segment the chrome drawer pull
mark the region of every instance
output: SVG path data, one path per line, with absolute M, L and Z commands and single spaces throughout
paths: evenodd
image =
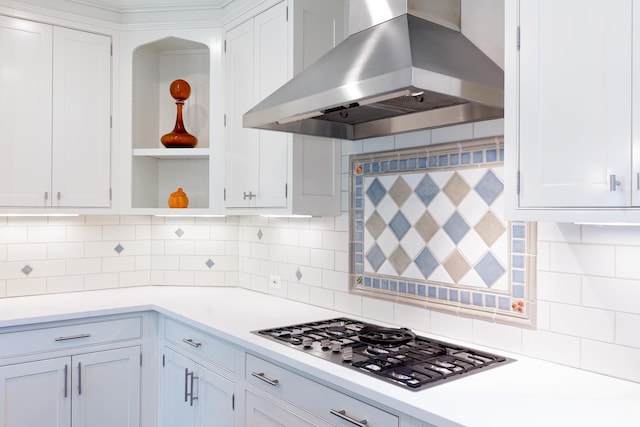
M 197 342 L 192 339 L 183 339 L 183 343 L 184 342 L 196 348 L 198 348 L 202 346 L 202 344 L 201 342 Z
M 71 340 L 79 339 L 88 338 L 92 335 L 88 334 L 80 334 L 78 335 L 70 336 L 66 336 L 55 338 L 56 343 L 57 342 Z
M 276 386 L 280 383 L 278 379 L 272 379 L 268 377 L 263 373 L 260 373 L 252 372 L 252 376 L 253 376 L 267 383 L 272 386 Z
M 359 421 L 347 415 L 345 410 L 337 410 L 331 409 L 330 412 L 331 414 L 336 416 L 359 427 L 365 427 L 368 425 L 367 420 L 363 420 Z

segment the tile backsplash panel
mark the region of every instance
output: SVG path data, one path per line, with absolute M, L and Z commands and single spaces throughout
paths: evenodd
M 575 367 L 640 382 L 640 262 L 640 227 L 601 227 L 589 225 L 537 223 L 537 327 L 532 329 L 428 309 L 424 306 L 354 294 L 349 287 L 349 221 L 350 155 L 428 146 L 438 143 L 503 135 L 503 120 L 497 120 L 363 141 L 344 141 L 343 146 L 342 216 L 293 219 L 259 217 L 194 219 L 117 216 L 100 216 L 69 218 L 0 218 L 0 297 L 146 285 L 240 286 L 378 321 L 409 327 L 427 333 Z M 270 289 L 267 282 L 271 273 L 282 276 L 281 289 Z M 21 270 L 27 263 L 34 269 L 27 277 Z M 119 254 L 114 249 L 119 243 L 125 248 Z M 180 238 L 176 233 L 179 227 L 184 233 Z
M 535 307 L 535 275 L 531 273 L 535 267 L 535 224 L 520 222 L 506 222 L 503 218 L 503 171 L 504 151 L 502 138 L 495 137 L 439 145 L 425 149 L 407 149 L 352 156 L 350 161 L 351 181 L 351 283 L 354 290 L 389 298 L 396 298 L 423 303 L 430 307 L 442 310 L 527 325 L 533 323 L 530 307 Z

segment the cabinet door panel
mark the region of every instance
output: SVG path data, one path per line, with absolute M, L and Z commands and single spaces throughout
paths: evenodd
M 51 80 L 52 66 L 52 26 L 0 16 L 0 92 L 4 100 L 0 103 L 0 117 L 2 117 L 2 134 L 3 140 L 0 144 L 0 206 L 42 207 L 46 204 L 45 193 L 50 193 L 51 159 L 51 120 L 52 111 L 51 100 L 52 84 Z
M 253 70 L 254 66 L 253 45 L 254 41 L 253 32 L 253 22 L 249 21 L 229 31 L 226 36 L 225 71 L 225 98 L 226 110 L 225 145 L 225 187 L 226 191 L 225 206 L 230 207 L 248 207 L 255 201 L 244 197 L 244 193 L 257 194 L 258 164 L 258 152 L 256 142 L 258 130 L 243 128 L 242 123 L 242 115 L 255 105 Z
M 197 379 L 197 416 L 196 425 L 199 427 L 230 427 L 234 425 L 233 400 L 234 387 L 233 383 L 218 375 L 212 371 L 201 366 L 198 366 Z
M 69 29 L 55 27 L 54 32 L 54 46 L 53 79 L 54 83 L 53 160 L 52 192 L 54 206 L 80 207 L 108 207 L 110 203 L 110 118 L 111 66 L 110 55 L 111 43 L 109 37 Z
M 126 348 L 92 353 L 76 356 L 72 359 L 73 393 L 72 417 L 73 424 L 85 427 L 138 427 L 140 423 L 140 347 L 135 347 Z
M 0 427 L 68 427 L 70 423 L 71 400 L 70 379 L 70 358 L 52 359 L 0 367 Z M 65 376 L 65 365 L 67 368 Z
M 604 0 L 594 1 L 586 8 L 581 0 L 520 1 L 520 23 L 521 35 L 519 76 L 520 80 L 519 129 L 520 207 L 587 207 L 626 206 L 630 205 L 631 77 L 631 0 L 612 2 Z M 621 183 L 616 191 L 609 191 L 610 175 L 615 175 Z
M 188 427 L 195 426 L 195 412 L 187 396 L 190 385 L 185 370 L 186 368 L 190 372 L 194 372 L 195 366 L 194 362 L 178 353 L 166 348 L 164 350 L 164 364 L 162 372 L 161 412 L 161 425 L 164 427 Z

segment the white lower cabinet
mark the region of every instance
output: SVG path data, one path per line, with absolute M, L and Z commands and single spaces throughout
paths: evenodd
M 225 427 L 234 425 L 234 384 L 211 370 L 170 349 L 165 348 L 163 373 L 164 385 L 162 407 L 163 427 L 188 427 L 192 426 L 207 427 Z
M 148 387 L 142 388 L 142 350 L 146 345 L 143 336 L 143 315 L 95 318 L 90 321 L 76 320 L 0 328 L 0 427 L 146 427 L 151 425 L 142 422 L 141 401 L 143 394 L 154 394 Z
M 236 425 L 235 406 L 235 386 L 232 380 L 236 354 L 234 347 L 221 340 L 177 322 L 165 319 L 165 345 L 163 352 L 161 377 L 160 426 L 165 427 L 231 427 Z
M 379 427 L 397 427 L 401 424 L 399 416 L 321 384 L 287 369 L 251 354 L 247 354 L 245 378 L 246 386 L 246 427 L 279 426 L 328 426 L 351 427 L 356 426 Z

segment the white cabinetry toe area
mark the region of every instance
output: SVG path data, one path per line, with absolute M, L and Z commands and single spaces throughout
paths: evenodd
M 21 328 L 0 329 L 0 421 L 0 427 L 25 427 L 44 426 L 67 427 L 76 426 L 109 427 L 118 426 L 125 427 L 152 426 L 153 418 L 141 423 L 142 394 L 146 395 L 144 406 L 154 401 L 154 382 L 150 381 L 143 386 L 142 360 L 142 350 L 145 346 L 143 335 L 143 324 L 151 318 L 144 315 L 131 315 L 101 318 L 88 321 L 72 321 L 48 323 Z
M 597 0 L 581 1 L 577 0 L 505 2 L 506 30 L 506 82 L 505 135 L 507 175 L 505 179 L 508 217 L 515 219 L 570 221 L 640 221 L 640 116 L 632 113 L 640 102 L 640 90 L 637 78 L 640 61 L 640 3 L 634 0 L 607 1 Z
M 330 139 L 243 128 L 242 115 L 342 40 L 344 29 L 344 2 L 340 0 L 318 2 L 307 0 L 289 0 L 280 2 L 268 9 L 239 23 L 230 24 L 224 35 L 224 75 L 225 127 L 224 131 L 225 157 L 224 199 L 227 212 L 233 214 L 252 213 L 285 214 L 336 215 L 340 210 L 340 141 Z
M 0 209 L 37 208 L 50 210 L 60 208 L 109 208 L 111 204 L 111 40 L 109 36 L 66 28 L 0 15 L 0 92 L 3 98 L 0 108 L 2 120 L 3 141 L 0 145 Z

